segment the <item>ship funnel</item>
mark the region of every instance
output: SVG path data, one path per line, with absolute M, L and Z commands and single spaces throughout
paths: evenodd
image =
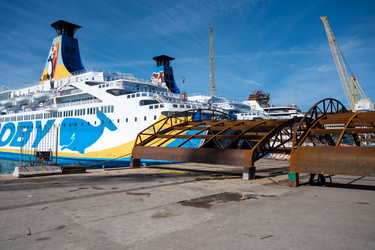
M 50 25 L 56 30 L 57 35 L 54 39 L 51 46 L 42 75 L 40 83 L 42 83 L 47 80 L 57 80 L 68 77 L 72 76 L 74 72 L 79 71 L 84 69 L 80 56 L 79 50 L 78 41 L 74 36 L 75 32 L 82 27 L 62 20 L 60 20 Z
M 173 58 L 165 55 L 161 55 L 161 56 L 154 57 L 153 60 L 155 60 L 157 64 L 155 68 L 151 77 L 150 83 L 152 84 L 161 86 L 167 88 L 170 92 L 178 94 L 180 93 L 180 91 L 177 86 L 175 81 L 174 78 L 173 70 L 171 66 L 171 61 L 175 59 Z

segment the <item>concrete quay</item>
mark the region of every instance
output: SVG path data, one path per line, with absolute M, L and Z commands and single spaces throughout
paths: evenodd
M 375 178 L 352 176 L 332 176 L 332 184 L 326 187 L 318 185 L 311 186 L 304 184 L 296 188 L 288 187 L 287 175 L 289 162 L 271 159 L 262 159 L 256 163 L 257 179 L 249 181 L 242 179 L 242 168 L 191 163 L 150 166 L 137 169 L 88 170 L 88 173 L 20 178 L 16 178 L 11 175 L 0 175 L 0 249 L 375 249 Z M 301 175 L 301 183 L 306 183 L 309 178 Z

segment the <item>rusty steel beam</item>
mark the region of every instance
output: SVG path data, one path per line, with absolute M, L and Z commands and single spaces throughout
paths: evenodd
M 329 129 L 331 128 L 323 129 L 320 128 L 316 129 L 314 128 L 310 130 L 310 133 L 314 135 L 317 135 L 322 134 L 320 135 L 327 134 L 341 134 L 343 130 L 346 133 L 344 134 L 349 134 L 368 133 L 375 133 L 375 128 L 371 127 L 372 128 L 349 128 L 343 129 L 345 128 L 341 128 Z
M 375 147 L 343 147 L 329 146 L 327 147 L 301 147 L 294 149 L 290 159 L 290 172 L 297 173 L 333 174 L 334 175 L 354 175 L 375 177 Z
M 205 148 L 186 148 L 164 147 L 146 147 L 138 146 L 133 149 L 133 159 L 143 159 L 164 160 L 168 161 L 191 162 L 207 163 L 218 164 L 248 167 L 253 167 L 252 156 L 252 150 L 227 149 Z
M 358 141 L 371 142 L 375 142 L 375 138 L 365 138 L 361 139 L 358 139 Z
M 212 138 L 214 136 L 212 135 L 195 135 L 179 134 L 173 135 L 166 134 L 168 135 L 162 134 L 158 134 L 157 133 L 156 138 L 160 138 L 177 139 L 205 139 L 207 140 Z M 264 135 L 239 135 L 235 138 L 238 139 L 258 140 L 263 139 Z M 232 140 L 234 136 L 235 135 L 216 135 L 215 138 L 221 140 Z
M 265 131 L 269 131 L 271 127 L 272 128 L 275 126 L 260 126 L 252 124 L 246 124 L 244 125 L 233 125 L 231 126 L 231 130 L 237 131 L 248 130 L 250 126 L 253 126 L 253 129 L 258 130 L 256 129 L 261 129 Z M 211 128 L 211 130 L 216 130 L 221 131 L 225 129 L 231 125 L 223 126 L 216 126 L 212 125 Z M 206 127 L 188 127 L 192 130 L 201 130 Z M 175 127 L 173 128 L 177 130 L 182 129 L 182 127 Z
M 174 126 L 173 129 L 176 130 L 204 130 L 208 127 L 205 125 L 205 123 L 203 127 L 193 126 L 190 125 L 192 124 L 188 124 L 184 126 L 178 125 L 180 126 Z M 199 125 L 203 125 L 202 123 Z
M 331 116 L 332 117 L 326 117 L 326 118 L 321 120 L 320 123 L 323 124 L 336 124 L 334 123 L 342 124 L 346 123 L 350 118 L 351 117 L 348 117 L 337 119 Z M 354 117 L 351 121 L 351 123 L 355 124 L 357 123 L 361 124 L 363 123 L 367 123 L 371 124 L 375 121 L 373 121 L 373 117 Z
M 353 113 L 345 113 L 341 114 L 327 114 L 326 116 L 326 120 L 330 122 L 339 123 L 343 123 L 347 122 L 349 118 L 353 116 L 353 114 Z M 368 113 L 374 113 L 372 112 L 368 112 L 364 113 L 354 113 L 356 115 L 357 116 L 353 118 L 353 121 L 360 122 L 373 122 L 373 120 L 374 114 L 365 114 Z M 321 121 L 324 122 L 324 120 Z

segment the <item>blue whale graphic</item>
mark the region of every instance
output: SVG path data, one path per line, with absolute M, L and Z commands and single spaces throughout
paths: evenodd
M 102 135 L 105 127 L 111 131 L 117 130 L 117 128 L 112 122 L 105 114 L 98 110 L 97 117 L 100 121 L 100 125 L 94 126 L 82 119 L 76 118 L 66 118 L 62 121 L 61 125 L 60 134 L 60 146 L 62 146 L 61 150 L 68 149 L 72 151 L 76 151 L 81 154 L 85 154 L 85 149 L 94 144 Z

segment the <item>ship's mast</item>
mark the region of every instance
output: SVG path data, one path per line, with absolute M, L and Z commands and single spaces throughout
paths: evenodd
M 210 48 L 209 57 L 210 63 L 209 61 L 210 69 L 210 96 L 216 96 L 216 66 L 214 52 L 214 45 L 213 28 L 211 24 L 209 27 L 210 43 L 209 41 Z

